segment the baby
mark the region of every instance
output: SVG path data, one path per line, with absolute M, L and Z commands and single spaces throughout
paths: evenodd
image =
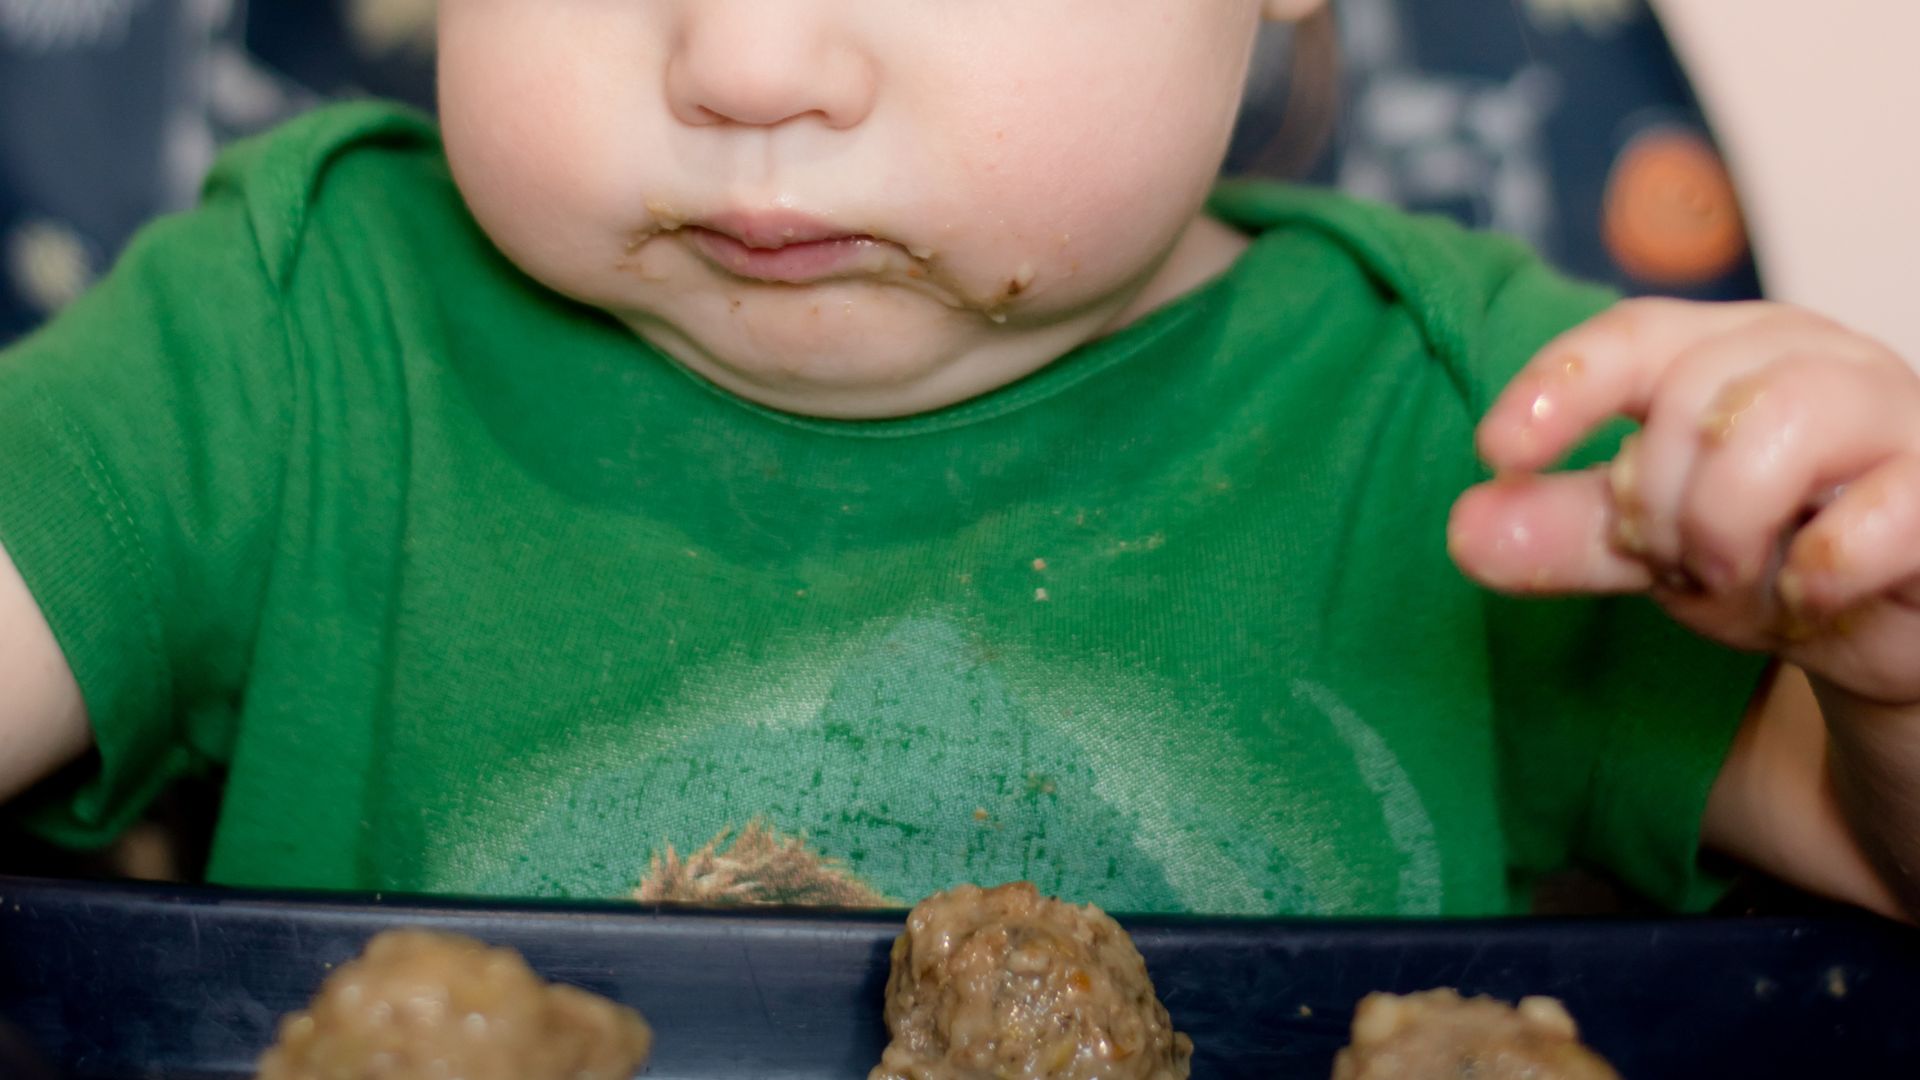
M 899 904 L 962 881 L 1015 881 L 1121 912 L 1485 914 L 1519 910 L 1538 875 L 1589 862 L 1682 909 L 1713 899 L 1703 845 L 1830 895 L 1898 916 L 1920 897 L 1920 379 L 1887 350 L 1814 315 L 1778 306 L 1627 302 L 1560 279 L 1510 242 L 1306 189 L 1217 181 L 1260 21 L 1323 18 L 1318 0 L 443 0 L 439 123 L 377 103 L 327 109 L 225 156 L 198 210 L 151 226 L 101 287 L 0 361 L 0 794 L 23 793 L 12 813 L 63 843 L 99 842 L 178 776 L 220 769 L 227 779 L 210 877 L 241 885 L 764 903 Z

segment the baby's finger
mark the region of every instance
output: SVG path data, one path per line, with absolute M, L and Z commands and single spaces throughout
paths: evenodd
M 1644 564 L 1621 555 L 1610 542 L 1613 526 L 1612 498 L 1604 472 L 1592 470 L 1539 476 L 1518 475 L 1473 487 L 1455 503 L 1449 527 L 1449 550 L 1457 565 L 1469 576 L 1488 587 L 1508 593 L 1548 594 L 1633 592 L 1647 590 L 1653 579 Z
M 1736 409 L 1739 403 L 1726 398 L 1726 388 L 1791 354 L 1831 347 L 1832 329 L 1824 323 L 1783 310 L 1699 343 L 1674 360 L 1653 389 L 1641 432 L 1619 451 L 1613 468 L 1619 547 L 1658 566 L 1677 568 L 1683 559 L 1682 508 L 1702 445 L 1700 417 L 1715 408 Z
M 1729 384 L 1712 407 L 1698 418 L 1693 436 L 1702 445 L 1678 521 L 1687 569 L 1716 592 L 1754 585 L 1769 568 L 1782 535 L 1825 493 L 1905 452 L 1913 438 L 1899 412 L 1914 405 L 1884 387 L 1871 366 L 1839 360 L 1798 358 L 1784 360 L 1758 375 Z M 1920 532 L 1908 532 L 1910 546 Z
M 1703 456 L 1730 439 L 1736 425 L 1746 438 L 1768 429 L 1767 407 L 1776 412 L 1796 387 L 1768 388 L 1772 375 L 1756 376 L 1793 367 L 1811 377 L 1809 391 L 1836 407 L 1846 395 L 1830 393 L 1838 385 L 1858 394 L 1860 380 L 1850 376 L 1874 371 L 1872 365 L 1843 363 L 1870 357 L 1872 345 L 1839 330 L 1825 319 L 1792 309 L 1782 308 L 1737 330 L 1705 341 L 1678 358 L 1657 386 L 1636 450 L 1635 488 L 1620 506 L 1624 530 L 1640 542 L 1633 550 L 1661 566 L 1680 567 L 1689 544 L 1687 500 L 1702 491 L 1712 494 L 1722 488 L 1701 483 L 1695 475 Z M 1746 512 L 1706 519 L 1706 524 L 1747 539 L 1752 547 L 1765 547 L 1774 537 L 1759 537 Z M 1747 558 L 1735 560 L 1744 574 L 1758 573 L 1758 564 Z M 1835 407 L 1831 415 L 1860 417 L 1856 408 Z M 1744 493 L 1748 488 L 1736 483 L 1727 489 Z M 1735 511 L 1752 510 L 1747 504 L 1735 502 Z M 1799 507 L 1777 511 L 1780 520 Z M 1831 383 L 1820 376 L 1837 372 Z M 1696 508 L 1691 520 L 1702 520 Z
M 1536 471 L 1552 466 L 1598 424 L 1618 414 L 1643 419 L 1662 376 L 1677 357 L 1702 343 L 1776 314 L 1782 309 L 1764 302 L 1710 305 L 1658 299 L 1639 299 L 1623 303 L 1555 340 L 1530 361 L 1495 401 L 1478 429 L 1478 448 L 1483 459 L 1499 470 Z
M 1819 622 L 1920 579 L 1920 455 L 1902 454 L 1853 482 L 1791 541 L 1777 585 L 1782 599 L 1796 615 Z

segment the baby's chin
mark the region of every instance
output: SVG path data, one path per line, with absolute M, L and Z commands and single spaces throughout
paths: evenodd
M 772 295 L 702 298 L 684 297 L 670 317 L 640 313 L 624 319 L 637 333 L 700 376 L 741 397 L 778 410 L 823 418 L 881 419 L 924 413 L 973 398 L 1030 373 L 1072 347 L 1058 342 L 1058 333 L 1028 334 L 976 312 L 953 309 L 927 297 L 852 288 L 816 287 Z

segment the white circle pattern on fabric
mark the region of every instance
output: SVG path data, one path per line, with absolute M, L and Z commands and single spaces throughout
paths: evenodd
M 5 252 L 7 272 L 24 300 L 43 313 L 52 313 L 77 299 L 95 279 L 94 261 L 83 238 L 69 226 L 39 218 L 16 227 L 5 239 Z
M 352 0 L 348 10 L 348 22 L 358 48 L 365 55 L 379 55 L 403 49 L 427 52 L 433 50 L 437 0 Z
M 1589 33 L 1597 35 L 1610 34 L 1646 14 L 1645 0 L 1525 0 L 1524 7 L 1537 24 L 1548 29 L 1557 29 L 1570 24 L 1578 25 Z
M 96 46 L 116 41 L 125 33 L 135 11 L 142 6 L 143 0 L 0 0 L 0 36 L 23 51 L 41 53 Z
M 1444 887 L 1440 855 L 1434 824 L 1414 783 L 1384 738 L 1329 688 L 1306 680 L 1294 683 L 1294 697 L 1311 705 L 1329 720 L 1350 748 L 1367 787 L 1381 800 L 1390 839 L 1405 861 L 1399 873 L 1398 913 L 1413 916 L 1436 916 L 1442 911 Z
M 1353 194 L 1402 205 L 1458 201 L 1478 207 L 1482 225 L 1522 238 L 1539 250 L 1549 250 L 1558 206 L 1544 139 L 1549 123 L 1563 103 L 1559 76 L 1549 66 L 1529 62 L 1504 80 L 1452 72 L 1424 71 L 1417 63 L 1413 29 L 1394 0 L 1341 0 L 1341 52 L 1350 76 L 1350 134 L 1338 166 L 1338 186 Z M 1577 0 L 1557 0 L 1561 6 L 1572 6 Z

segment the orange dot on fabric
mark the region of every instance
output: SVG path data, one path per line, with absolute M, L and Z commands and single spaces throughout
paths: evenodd
M 1615 164 L 1605 199 L 1603 234 L 1610 253 L 1620 267 L 1635 278 L 1655 285 L 1678 286 L 1703 284 L 1734 270 L 1749 251 L 1748 234 L 1732 178 L 1722 158 L 1708 140 L 1689 130 L 1660 129 L 1638 136 L 1624 149 Z

